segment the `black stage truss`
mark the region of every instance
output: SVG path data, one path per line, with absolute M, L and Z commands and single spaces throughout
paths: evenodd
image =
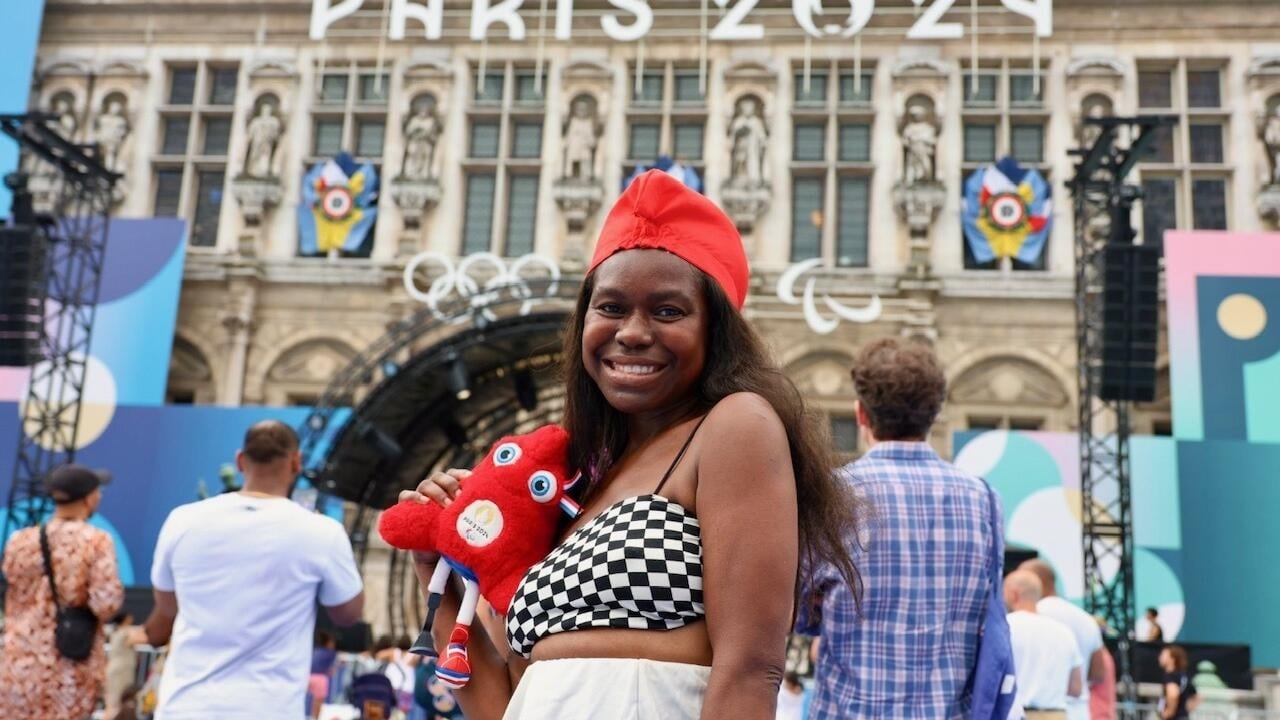
M 560 420 L 563 402 L 559 371 L 562 333 L 582 279 L 565 277 L 522 280 L 486 289 L 483 294 L 453 297 L 392 325 L 387 333 L 359 354 L 335 377 L 299 429 L 305 477 L 321 491 L 350 502 L 345 523 L 360 565 L 364 567 L 376 512 L 394 503 L 398 492 L 414 486 L 432 470 L 471 466 L 498 438 Z M 387 612 L 393 634 L 413 634 L 420 626 L 425 613 L 406 554 L 392 550 L 386 570 Z
M 1104 618 L 1119 637 L 1120 688 L 1131 709 L 1137 690 L 1132 681 L 1132 645 L 1135 622 L 1129 455 L 1130 407 L 1134 393 L 1133 335 L 1125 329 L 1116 334 L 1116 318 L 1105 314 L 1108 269 L 1114 271 L 1115 259 L 1133 251 L 1135 238 L 1131 220 L 1133 203 L 1141 197 L 1141 189 L 1124 181 L 1136 164 L 1147 156 L 1161 129 L 1177 121 L 1171 116 L 1145 116 L 1126 118 L 1087 118 L 1084 123 L 1097 129 L 1098 136 L 1092 147 L 1072 152 L 1079 158 L 1075 176 L 1068 182 L 1074 201 L 1079 444 L 1082 504 L 1085 610 Z M 1132 316 L 1119 319 L 1124 327 L 1132 327 Z
M 119 174 L 107 170 L 99 160 L 96 145 L 76 145 L 56 132 L 53 116 L 35 113 L 20 115 L 0 115 L 0 130 L 17 141 L 24 156 L 56 185 L 50 213 L 35 213 L 23 173 L 15 173 L 5 179 L 14 190 L 14 226 L 28 225 L 47 242 L 46 297 L 37 363 L 33 365 L 27 393 L 23 402 L 15 466 L 7 504 L 3 538 L 10 527 L 37 524 L 50 507 L 43 480 L 52 467 L 74 460 L 89 350 L 107 240 L 109 215 Z

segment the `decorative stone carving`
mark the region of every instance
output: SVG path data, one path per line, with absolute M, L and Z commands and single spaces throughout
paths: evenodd
M 443 126 L 437 112 L 437 104 L 435 96 L 428 93 L 423 93 L 414 98 L 411 104 L 411 114 L 404 126 L 405 150 L 400 178 L 422 182 L 435 177 L 434 160 L 437 143 Z
M 282 201 L 283 191 L 277 160 L 279 152 L 279 141 L 283 133 L 283 125 L 280 119 L 280 101 L 274 94 L 265 93 L 255 100 L 253 117 L 247 126 L 248 146 L 243 171 L 231 181 L 231 190 L 238 203 L 247 225 L 252 226 L 258 225 L 266 213 Z M 252 255 L 252 243 L 242 243 L 241 254 Z
M 62 175 L 56 167 L 32 154 L 25 165 L 29 178 L 28 186 L 32 194 L 34 208 L 39 212 L 54 212 L 63 188 Z M 75 112 L 75 95 L 66 89 L 53 93 L 44 111 L 49 115 L 46 125 L 68 141 L 75 141 L 79 124 Z
M 904 123 L 901 128 L 901 138 L 905 152 L 904 172 L 902 184 L 907 186 L 935 181 L 935 155 L 940 125 L 922 96 L 915 96 L 908 104 Z
M 1267 182 L 1268 185 L 1280 185 L 1280 93 L 1270 98 L 1267 102 L 1267 114 L 1262 120 L 1259 134 L 1262 140 L 1270 166 L 1270 175 Z
M 564 177 L 557 180 L 553 186 L 553 196 L 565 217 L 570 233 L 580 233 L 584 229 L 586 221 L 598 210 L 603 200 L 603 187 L 598 179 L 584 179 L 573 177 Z M 575 260 L 570 257 L 566 259 Z
M 69 91 L 61 91 L 52 96 L 47 112 L 55 116 L 51 124 L 65 140 L 75 140 L 79 124 L 76 116 L 74 95 Z
M 276 177 L 264 178 L 240 176 L 233 179 L 231 185 L 232 194 L 236 199 L 246 223 L 251 226 L 258 225 L 268 210 L 278 205 L 284 196 L 280 179 Z
M 123 94 L 113 93 L 104 100 L 103 109 L 95 121 L 94 137 L 99 147 L 100 157 L 105 168 L 116 172 L 123 172 L 125 165 L 123 156 L 124 146 L 131 129 L 126 116 L 126 99 Z
M 900 215 L 907 224 L 910 236 L 910 256 L 908 265 L 909 271 L 919 279 L 930 275 L 930 245 L 927 233 L 946 201 L 946 189 L 935 177 L 935 160 L 940 126 L 932 99 L 928 95 L 918 94 L 907 99 L 904 116 L 900 124 L 900 133 L 903 146 L 903 178 L 894 188 L 894 201 Z
M 1275 228 L 1280 228 L 1280 94 L 1275 94 L 1266 99 L 1264 103 L 1265 111 L 1258 120 L 1258 135 L 1264 147 L 1266 160 L 1264 164 L 1266 174 L 1256 201 L 1257 210 L 1260 216 Z
M 563 153 L 561 177 L 582 180 L 590 180 L 597 177 L 596 164 L 596 150 L 603 125 L 598 116 L 596 99 L 589 94 L 581 93 L 572 99 L 568 120 L 563 125 Z
M 410 113 L 404 124 L 405 149 L 400 174 L 390 182 L 391 196 L 403 213 L 405 226 L 410 229 L 418 229 L 423 215 L 437 205 L 442 193 L 435 166 L 437 145 L 443 128 L 436 96 L 428 91 L 415 95 L 410 104 Z
M 848 369 L 852 362 L 851 358 L 839 354 L 821 351 L 801 358 L 786 368 L 787 374 L 806 396 L 814 396 L 852 398 L 856 395 Z
M 576 236 L 582 233 L 589 218 L 595 214 L 603 201 L 603 187 L 596 164 L 598 159 L 597 149 L 603 126 L 598 114 L 598 102 L 592 93 L 582 92 L 575 95 L 571 101 L 568 117 L 562 127 L 563 147 L 561 176 L 553 186 L 553 196 L 565 218 L 569 232 Z M 582 261 L 582 242 L 580 237 L 574 237 L 565 249 L 564 260 L 571 266 Z
M 1050 371 L 1030 361 L 1015 357 L 999 357 L 984 361 L 975 367 L 968 369 L 951 383 L 952 388 L 949 394 L 949 402 L 965 405 L 1010 406 L 1027 406 L 1041 408 L 1046 411 L 1060 409 L 1069 406 L 1070 396 Z
M 1101 127 L 1085 123 L 1083 119 L 1109 117 L 1114 115 L 1114 103 L 1110 97 L 1101 93 L 1093 93 L 1084 98 L 1081 104 L 1080 114 L 1081 120 L 1077 125 L 1076 132 L 1079 146 L 1086 149 L 1092 147 L 1101 133 Z
M 1087 56 L 1074 58 L 1066 65 L 1065 74 L 1068 78 L 1077 78 L 1091 76 L 1110 76 L 1120 78 L 1124 76 L 1128 69 L 1128 64 L 1118 58 L 1103 56 Z
M 728 130 L 730 157 L 729 180 L 722 186 L 721 198 L 727 212 L 743 233 L 749 233 L 756 222 L 768 208 L 772 190 L 765 176 L 769 133 L 763 118 L 763 102 L 755 94 L 746 94 L 738 98 Z
M 419 180 L 400 177 L 391 180 L 390 189 L 393 200 L 402 211 L 405 225 L 411 229 L 419 227 L 422 216 L 437 205 L 442 195 L 441 187 L 438 180 L 434 178 Z
M 1280 185 L 1272 184 L 1261 189 L 1256 204 L 1259 215 L 1276 229 L 1280 229 Z
M 255 103 L 254 116 L 247 126 L 248 148 L 242 176 L 253 178 L 273 178 L 279 176 L 276 170 L 275 157 L 283 130 L 283 125 L 278 113 L 279 101 L 274 95 L 268 93 L 259 97 Z
M 340 370 L 350 363 L 356 353 L 351 347 L 337 340 L 316 339 L 304 342 L 284 352 L 267 371 L 266 376 L 268 380 L 279 382 L 294 382 L 324 385 Z
M 766 150 L 769 133 L 761 115 L 762 105 L 759 99 L 753 95 L 740 97 L 735 106 L 735 112 L 729 128 L 731 151 L 730 184 L 756 186 L 764 183 L 764 174 Z

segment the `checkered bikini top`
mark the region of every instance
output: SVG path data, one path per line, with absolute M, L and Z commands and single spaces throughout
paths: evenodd
M 704 417 L 690 434 L 653 493 L 620 500 L 570 535 L 562 544 L 526 573 L 513 599 L 506 618 L 507 639 L 513 651 L 527 658 L 538 640 L 556 633 L 589 628 L 618 628 L 661 630 L 678 628 L 705 615 L 702 585 L 702 551 L 699 521 L 681 506 L 659 494 L 688 448 Z

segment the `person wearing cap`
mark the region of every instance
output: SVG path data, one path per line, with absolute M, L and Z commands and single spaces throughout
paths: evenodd
M 774 719 L 800 563 L 829 562 L 854 586 L 859 576 L 841 539 L 855 528 L 857 502 L 835 481 L 829 439 L 741 313 L 748 292 L 749 272 L 740 236 L 731 220 L 710 201 L 659 170 L 639 175 L 618 200 L 604 224 L 565 337 L 565 426 L 571 437 L 570 462 L 583 473 L 582 515 L 566 528 L 559 546 L 524 576 L 505 619 L 505 654 L 483 633 L 472 636 L 470 684 L 456 693 L 468 720 L 589 718 L 601 720 Z M 400 496 L 402 501 L 449 503 L 468 471 L 452 470 L 432 475 Z M 459 601 L 451 590 L 436 616 L 436 645 L 443 651 Z M 422 587 L 428 585 L 436 559 L 419 553 L 414 562 Z
M 105 639 L 102 628 L 123 603 L 123 588 L 117 573 L 116 549 L 109 534 L 87 522 L 101 504 L 101 486 L 111 479 L 108 473 L 69 463 L 55 468 L 46 478 L 47 491 L 55 503 L 53 515 L 41 528 L 26 528 L 13 535 L 4 552 L 3 570 L 7 581 L 3 651 L 0 657 L 0 718 L 52 718 L 82 720 L 90 716 L 103 690 L 106 673 Z M 90 656 L 81 662 L 62 657 L 55 644 L 55 604 L 41 549 L 41 530 L 46 536 L 60 606 L 88 607 L 100 621 Z

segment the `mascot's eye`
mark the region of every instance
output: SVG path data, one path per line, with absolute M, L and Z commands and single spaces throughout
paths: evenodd
M 540 503 L 547 503 L 552 501 L 555 497 L 557 488 L 555 477 L 550 472 L 544 471 L 537 471 L 530 476 L 529 481 L 529 490 L 534 500 Z
M 504 443 L 496 449 L 493 456 L 495 465 L 500 466 L 510 465 L 520 458 L 521 452 L 520 447 L 514 443 Z

